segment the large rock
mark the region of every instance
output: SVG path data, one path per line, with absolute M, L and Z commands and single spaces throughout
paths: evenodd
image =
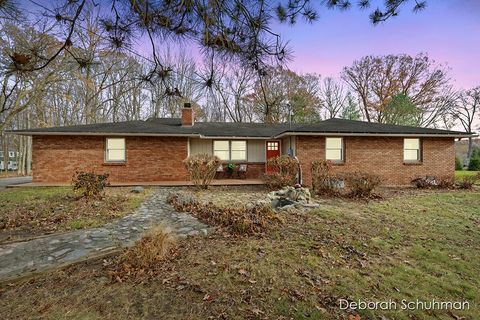
M 311 198 L 311 194 L 308 188 L 302 188 L 286 187 L 282 189 L 277 191 L 273 191 L 268 194 L 268 198 L 272 200 L 279 199 L 285 199 L 297 202 L 308 203 L 310 202 Z
M 144 188 L 140 186 L 136 186 L 132 188 L 131 192 L 134 193 L 142 193 L 144 192 Z

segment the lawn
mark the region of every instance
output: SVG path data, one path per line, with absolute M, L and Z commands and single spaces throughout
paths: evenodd
M 463 170 L 459 171 L 455 171 L 455 178 L 457 179 L 461 178 L 465 176 L 472 176 L 478 174 L 480 171 L 474 171 Z
M 44 188 L 16 188 L 6 189 L 0 192 L 0 243 L 21 240 L 52 233 L 97 226 L 130 213 L 136 207 L 140 204 L 145 194 L 131 194 L 129 188 L 107 188 L 104 199 L 87 201 L 83 199 L 78 199 L 69 187 L 46 187 Z
M 286 223 L 261 237 L 237 237 L 215 234 L 209 237 L 198 237 L 178 240 L 177 254 L 158 266 L 160 272 L 153 278 L 138 278 L 112 283 L 107 274 L 114 257 L 87 262 L 0 287 L 0 313 L 3 319 L 24 318 L 69 319 L 345 319 L 358 312 L 340 310 L 338 299 L 358 300 L 414 300 L 468 301 L 471 309 L 463 311 L 358 311 L 361 319 L 479 319 L 480 285 L 480 191 L 458 192 L 460 191 L 400 195 L 386 200 L 365 203 L 335 199 L 322 200 L 322 207 L 313 211 L 283 213 Z M 243 195 L 237 192 L 234 197 L 241 199 Z

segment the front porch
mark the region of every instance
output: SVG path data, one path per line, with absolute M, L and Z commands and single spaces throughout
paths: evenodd
M 139 182 L 115 182 L 110 184 L 111 187 L 141 186 L 161 186 L 165 187 L 186 186 L 193 186 L 193 183 L 190 181 L 159 181 L 143 182 L 137 181 Z M 214 186 L 230 186 L 253 185 L 263 185 L 264 181 L 260 179 L 213 179 L 211 185 Z M 70 186 L 70 183 L 50 183 L 30 182 L 30 183 L 6 185 L 7 188 L 34 187 L 43 187 L 66 186 Z

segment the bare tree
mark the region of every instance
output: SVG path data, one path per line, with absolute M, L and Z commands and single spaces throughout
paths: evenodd
M 352 66 L 343 69 L 342 78 L 359 97 L 362 105 L 362 111 L 367 121 L 386 122 L 384 110 L 396 95 L 402 94 L 409 98 L 416 107 L 420 110 L 422 115 L 430 117 L 437 114 L 436 109 L 432 109 L 435 101 L 442 93 L 448 85 L 449 78 L 443 67 L 438 65 L 425 54 L 420 54 L 415 57 L 404 55 L 372 56 L 367 56 L 354 62 Z M 439 118 L 435 116 L 427 122 L 433 123 Z
M 353 6 L 350 0 L 329 0 L 312 5 L 310 0 L 283 0 L 279 1 L 265 0 L 246 0 L 211 1 L 197 0 L 185 1 L 181 0 L 167 1 L 100 1 L 85 0 L 75 1 L 64 0 L 53 4 L 44 4 L 34 1 L 30 2 L 35 5 L 38 12 L 44 15 L 51 31 L 58 35 L 59 45 L 50 53 L 27 62 L 22 59 L 17 59 L 18 55 L 30 57 L 35 56 L 35 52 L 27 51 L 17 51 L 17 56 L 12 57 L 17 71 L 37 71 L 46 67 L 71 47 L 74 43 L 74 34 L 85 26 L 82 23 L 92 6 L 102 6 L 102 29 L 106 32 L 105 43 L 113 49 L 123 51 L 132 51 L 132 45 L 140 35 L 147 35 L 153 53 L 152 66 L 146 76 L 151 80 L 158 79 L 162 80 L 165 73 L 171 73 L 172 69 L 162 64 L 156 53 L 160 42 L 163 46 L 168 42 L 173 43 L 183 39 L 196 44 L 206 52 L 214 52 L 254 70 L 261 76 L 267 67 L 275 63 L 281 63 L 289 58 L 289 51 L 280 35 L 273 30 L 272 26 L 275 20 L 285 23 L 295 24 L 299 18 L 312 22 L 317 19 L 320 8 L 338 9 L 345 10 Z M 395 16 L 410 0 L 390 0 L 370 13 L 370 18 L 374 25 Z M 22 8 L 17 2 L 8 0 L 0 1 L 0 21 L 3 22 L 15 16 Z M 425 8 L 425 1 L 417 0 L 412 7 L 414 12 Z M 370 0 L 363 0 L 358 3 L 360 10 L 369 7 Z
M 257 79 L 253 92 L 248 96 L 248 100 L 254 105 L 253 111 L 257 114 L 260 121 L 270 123 L 288 122 L 290 118 L 290 113 L 293 113 L 292 121 L 301 122 L 314 122 L 319 120 L 320 116 L 318 110 L 319 101 L 317 96 L 319 76 L 310 74 L 300 75 L 290 70 L 279 67 L 268 69 L 265 77 Z
M 461 93 L 460 101 L 457 106 L 452 112 L 453 118 L 459 121 L 465 131 L 471 133 L 474 131 L 473 125 L 477 114 L 480 110 L 480 86 L 476 87 Z M 468 149 L 467 156 L 467 165 L 470 160 L 472 155 L 473 147 L 473 142 L 471 137 L 469 137 Z
M 322 82 L 320 88 L 318 92 L 321 106 L 322 110 L 323 118 L 329 119 L 338 117 L 346 106 L 347 102 L 347 95 L 344 90 L 340 83 L 339 83 L 332 78 L 327 76 Z

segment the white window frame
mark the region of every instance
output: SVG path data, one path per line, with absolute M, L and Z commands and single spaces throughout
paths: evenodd
M 326 137 L 325 140 L 325 159 L 331 161 L 335 163 L 343 163 L 345 160 L 345 151 L 344 138 L 342 137 Z M 340 153 L 341 159 L 328 159 L 327 155 L 327 151 L 330 150 L 340 150 Z M 340 149 L 338 148 L 328 148 L 328 139 L 340 139 L 341 141 L 341 145 Z
M 246 162 L 248 158 L 248 141 L 246 140 L 213 140 L 212 147 L 212 153 L 214 156 L 216 151 L 228 151 L 228 159 L 221 159 L 222 161 L 237 162 Z M 245 158 L 243 159 L 236 159 L 232 160 L 232 142 L 245 142 Z M 215 150 L 215 142 L 217 141 L 228 142 L 228 150 Z M 236 151 L 244 151 L 242 150 L 233 150 Z
M 419 138 L 404 138 L 403 149 L 403 161 L 407 163 L 417 163 L 422 162 L 422 140 Z M 406 144 L 407 140 L 417 140 L 418 142 L 418 148 L 416 149 L 406 149 Z M 408 151 L 416 150 L 417 152 L 417 158 L 415 159 L 406 159 L 406 155 L 405 151 L 409 150 Z
M 105 140 L 105 162 L 110 163 L 122 163 L 126 162 L 126 139 L 122 137 L 107 137 Z M 118 159 L 112 160 L 109 159 L 109 150 L 123 150 L 123 158 L 122 160 Z M 113 149 L 108 149 L 108 141 L 110 140 L 123 140 L 123 149 L 119 149 L 117 148 Z

